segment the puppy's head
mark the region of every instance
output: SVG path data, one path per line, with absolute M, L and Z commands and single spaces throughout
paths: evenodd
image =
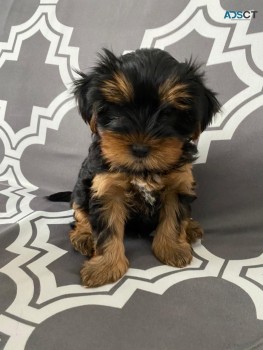
M 106 49 L 98 62 L 89 75 L 79 73 L 81 78 L 75 81 L 74 93 L 77 100 L 79 111 L 85 122 L 89 123 L 92 132 L 98 134 L 100 139 L 102 155 L 112 168 L 124 168 L 131 171 L 166 171 L 181 158 L 183 145 L 190 140 L 195 140 L 211 121 L 214 115 L 219 111 L 220 107 L 214 93 L 205 86 L 203 80 L 203 74 L 198 71 L 198 67 L 191 63 L 179 63 L 167 52 L 157 49 L 143 49 L 118 57 Z

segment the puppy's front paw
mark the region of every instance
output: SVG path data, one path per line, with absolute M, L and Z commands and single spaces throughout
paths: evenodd
M 75 229 L 71 231 L 69 235 L 71 243 L 75 250 L 88 257 L 92 257 L 94 253 L 94 241 L 91 233 L 89 232 L 80 234 L 78 230 Z
M 112 258 L 110 262 L 107 255 L 100 255 L 95 257 L 85 262 L 83 267 L 80 272 L 83 286 L 88 287 L 97 287 L 106 284 L 115 282 L 121 278 L 125 274 L 128 269 L 128 261 L 126 257 L 121 258 L 117 261 L 112 260 Z
M 192 259 L 192 249 L 190 244 L 186 242 L 166 241 L 153 240 L 153 251 L 158 260 L 167 265 L 181 268 L 186 266 L 191 263 Z

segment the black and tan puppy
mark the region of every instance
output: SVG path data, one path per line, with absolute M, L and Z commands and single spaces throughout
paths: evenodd
M 75 249 L 88 257 L 81 271 L 82 282 L 84 286 L 93 287 L 116 281 L 124 275 L 129 265 L 125 252 L 123 240 L 126 223 L 135 216 L 154 222 L 156 232 L 152 244 L 153 253 L 164 264 L 179 267 L 183 267 L 190 263 L 192 258 L 191 242 L 202 236 L 202 230 L 197 222 L 190 219 L 190 203 L 195 197 L 195 184 L 192 173 L 192 163 L 196 158 L 197 150 L 194 141 L 212 120 L 213 115 L 219 111 L 219 104 L 213 92 L 205 87 L 202 74 L 196 65 L 191 63 L 180 63 L 167 52 L 157 49 L 143 49 L 118 57 L 106 49 L 97 65 L 88 75 L 80 73 L 80 79 L 75 82 L 74 92 L 82 118 L 90 125 L 93 137 L 88 156 L 83 163 L 72 196 L 71 204 L 74 211 L 75 227 L 70 233 L 70 239 Z

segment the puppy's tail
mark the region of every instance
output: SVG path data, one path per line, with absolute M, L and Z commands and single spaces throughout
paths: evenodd
M 66 192 L 58 192 L 50 195 L 45 198 L 53 202 L 70 202 L 71 200 L 71 198 L 72 192 L 68 191 L 64 191 Z

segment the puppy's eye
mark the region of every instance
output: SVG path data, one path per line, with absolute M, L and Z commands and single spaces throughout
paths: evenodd
M 113 116 L 112 119 L 116 121 L 120 120 L 121 118 L 121 116 Z
M 105 126 L 110 130 L 114 131 L 115 132 L 124 132 L 125 127 L 126 123 L 124 121 L 124 117 L 121 115 L 110 115 Z
M 115 114 L 117 115 L 113 115 L 111 118 L 111 120 L 115 122 L 119 122 L 123 120 L 123 115 Z
M 97 107 L 97 113 L 104 113 L 108 112 L 109 108 L 105 105 L 101 105 Z

